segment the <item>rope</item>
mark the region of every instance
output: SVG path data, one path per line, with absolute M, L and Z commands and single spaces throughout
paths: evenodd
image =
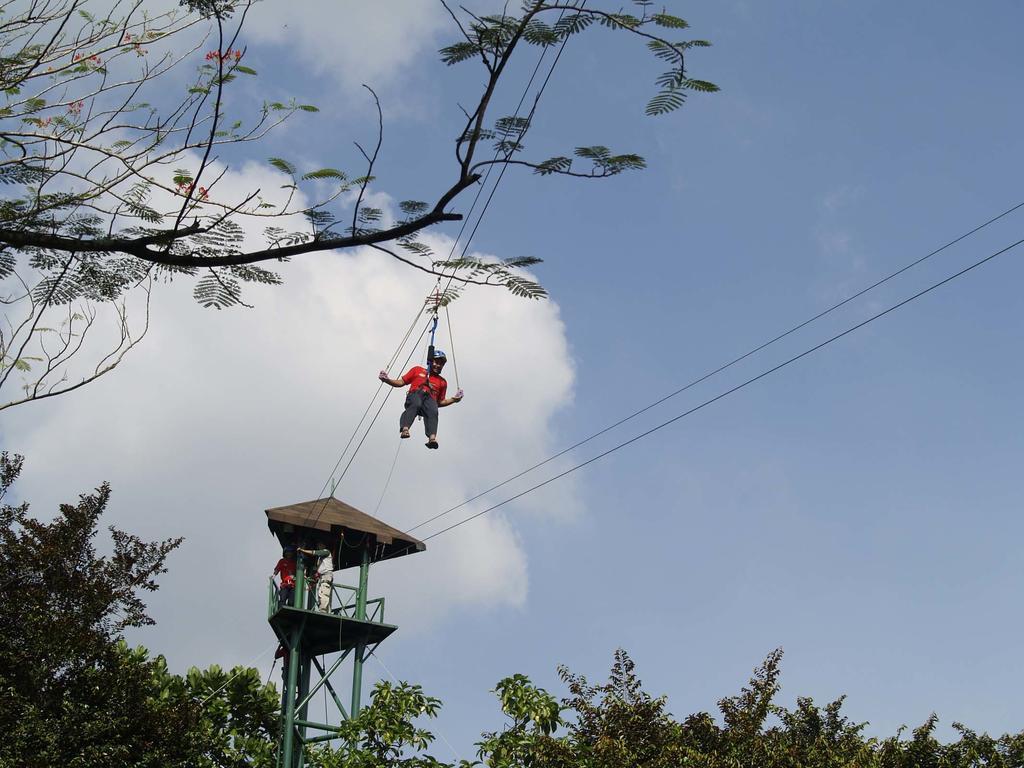
M 391 357 L 386 367 L 389 372 L 391 368 L 397 360 L 401 352 L 411 335 L 420 317 L 423 313 L 426 305 L 424 304 L 417 313 L 398 347 Z
M 339 484 L 346 475 L 354 460 L 387 402 L 393 390 L 390 386 L 388 391 L 352 453 L 337 482 Z M 407 366 L 415 353 L 420 340 L 427 331 L 427 327 L 424 328 L 406 359 L 402 367 Z M 317 523 L 326 508 L 327 499 L 321 505 L 313 522 L 313 526 Z M 302 527 L 308 527 L 309 519 L 310 515 L 308 515 Z
M 326 507 L 327 499 L 323 496 L 326 490 L 330 485 L 332 496 L 348 470 L 391 394 L 390 387 L 362 438 L 351 455 L 347 464 L 338 479 L 334 482 L 334 477 L 355 437 L 358 433 L 385 383 L 381 381 L 352 433 L 317 498 L 325 498 L 317 512 L 313 523 L 318 522 Z M 408 341 L 417 323 L 427 309 L 428 302 L 424 301 L 395 351 L 388 362 L 386 370 L 388 374 Z M 426 328 L 417 339 L 404 363 L 403 368 L 408 365 Z M 309 512 L 302 526 L 308 525 L 313 512 Z
M 384 670 L 394 684 L 398 685 L 400 682 L 378 655 L 379 647 L 369 654 Z M 461 763 L 465 763 L 460 754 L 443 734 L 435 728 L 436 733 L 447 746 L 457 760 Z
M 344 458 L 355 437 L 358 433 L 372 406 L 384 385 L 383 381 L 379 382 L 378 386 L 346 444 L 317 497 L 322 498 Z M 419 309 L 410 326 L 395 352 L 391 357 L 387 366 L 387 371 L 391 368 L 404 347 L 425 309 L 425 305 Z
M 944 251 L 1024 206 L 1022 201 L 935 249 L 796 325 L 679 388 L 535 464 L 428 519 L 407 530 L 413 531 L 448 514 L 508 484 L 627 422 L 737 364 L 820 319 Z
M 452 326 L 450 318 L 449 308 L 447 304 L 445 305 L 446 323 L 448 329 L 452 362 L 455 376 L 457 390 L 461 390 L 461 389 L 455 351 L 455 345 Z
M 212 698 L 240 675 L 245 672 L 256 662 L 265 655 L 268 651 L 277 647 L 279 642 L 275 641 L 255 657 L 246 665 L 239 665 L 238 670 L 220 686 L 200 702 L 198 706 L 203 706 Z

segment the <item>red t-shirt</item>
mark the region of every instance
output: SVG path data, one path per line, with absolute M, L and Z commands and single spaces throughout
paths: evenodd
M 420 366 L 412 367 L 401 379 L 406 384 L 411 384 L 410 391 L 417 391 L 423 389 L 429 389 L 431 396 L 440 403 L 445 399 L 447 385 L 446 381 L 443 377 L 435 375 L 429 375 L 429 383 L 426 369 Z
M 286 587 L 295 586 L 295 577 L 296 561 L 293 559 L 281 558 L 275 567 L 274 574 L 280 574 L 281 580 L 281 586 Z

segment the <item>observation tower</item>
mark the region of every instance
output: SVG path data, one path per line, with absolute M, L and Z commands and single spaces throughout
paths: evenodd
M 325 688 L 343 721 L 356 716 L 360 711 L 363 663 L 382 641 L 398 628 L 384 621 L 385 598 L 368 599 L 368 576 L 370 564 L 424 551 L 425 543 L 335 498 L 331 497 L 266 510 L 268 527 L 284 547 L 331 551 L 335 572 L 358 567 L 358 584 L 350 585 L 332 581 L 329 600 L 322 596 L 319 608 L 311 576 L 315 573 L 318 559 L 297 551 L 294 593 L 290 601 L 284 600 L 272 578 L 268 589 L 268 621 L 281 644 L 284 655 L 284 678 L 281 711 L 282 735 L 277 764 L 279 768 L 303 768 L 305 745 L 338 739 L 338 726 L 309 720 L 309 705 L 315 695 Z M 332 679 L 346 661 L 351 659 L 351 682 L 347 708 Z

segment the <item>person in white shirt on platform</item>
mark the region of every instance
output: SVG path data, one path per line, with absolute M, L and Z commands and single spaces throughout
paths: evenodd
M 314 578 L 316 585 L 317 608 L 321 611 L 326 612 L 330 610 L 334 566 L 332 553 L 325 542 L 321 542 L 319 549 L 313 550 L 299 548 L 298 552 L 318 559 Z

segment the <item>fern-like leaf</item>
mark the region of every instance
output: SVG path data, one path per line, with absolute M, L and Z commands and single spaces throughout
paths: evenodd
M 205 308 L 221 309 L 236 305 L 241 302 L 241 292 L 239 283 L 234 277 L 222 275 L 218 276 L 212 270 L 209 274 L 200 279 L 194 288 L 193 295 L 196 301 Z
M 655 116 L 665 114 L 675 110 L 682 106 L 685 101 L 685 93 L 679 90 L 669 90 L 660 92 L 648 102 L 645 112 L 648 116 Z
M 528 298 L 538 300 L 547 297 L 547 291 L 537 282 L 513 275 L 507 275 L 504 279 L 501 284 L 509 290 L 513 295 L 524 298 Z
M 685 87 L 696 91 L 708 93 L 720 91 L 720 87 L 715 84 L 707 81 L 691 79 L 688 79 L 685 84 Z
M 426 212 L 431 206 L 427 203 L 422 201 L 410 200 L 406 200 L 399 203 L 400 210 L 407 215 L 412 216 L 417 216 Z
M 302 180 L 335 179 L 340 181 L 344 181 L 348 178 L 345 173 L 339 170 L 331 168 L 323 168 L 307 173 L 302 176 Z
M 662 27 L 679 29 L 688 28 L 690 25 L 684 19 L 665 13 L 658 13 L 651 17 L 655 24 Z
M 526 131 L 529 126 L 529 120 L 527 117 L 515 116 L 508 116 L 497 119 L 494 130 L 497 135 L 506 138 L 514 136 L 518 137 Z
M 610 151 L 606 146 L 596 145 L 587 147 L 576 147 L 575 152 L 576 156 L 592 160 L 596 162 L 602 162 L 612 155 Z
M 440 49 L 439 53 L 442 61 L 449 66 L 469 60 L 480 55 L 480 49 L 477 44 L 466 41 L 462 41 Z
M 564 17 L 555 23 L 553 28 L 559 39 L 580 33 L 594 22 L 594 17 L 588 14 L 582 13 L 575 13 Z
M 268 285 L 278 285 L 282 283 L 282 279 L 278 274 L 274 272 L 255 265 L 234 265 L 227 268 L 233 276 L 244 282 L 250 282 Z
M 536 19 L 528 23 L 523 33 L 523 39 L 531 44 L 546 47 L 558 42 L 560 38 L 557 32 L 551 27 L 545 23 Z
M 364 223 L 371 223 L 380 221 L 383 215 L 382 209 L 371 207 L 361 207 L 358 214 L 358 220 Z
M 650 40 L 647 44 L 648 49 L 658 58 L 670 62 L 678 62 L 682 60 L 682 53 L 674 46 L 661 40 Z
M 416 256 L 429 258 L 433 258 L 433 251 L 429 246 L 419 241 L 411 239 L 404 239 L 399 242 L 400 247 Z
M 66 274 L 62 277 L 58 275 L 51 275 L 44 278 L 35 286 L 32 292 L 34 300 L 39 303 L 44 303 L 49 306 L 56 305 L 65 305 L 80 297 L 82 292 L 82 287 L 77 278 L 74 274 Z
M 503 262 L 504 266 L 511 268 L 522 268 L 531 266 L 544 262 L 541 258 L 530 256 L 524 256 L 522 257 L 512 257 L 504 259 Z
M 544 175 L 570 171 L 572 164 L 572 159 L 564 156 L 556 156 L 538 163 L 534 170 L 535 174 Z
M 294 165 L 288 161 L 281 158 L 274 157 L 268 160 L 269 164 L 280 171 L 290 176 L 294 177 L 296 173 L 296 169 Z

